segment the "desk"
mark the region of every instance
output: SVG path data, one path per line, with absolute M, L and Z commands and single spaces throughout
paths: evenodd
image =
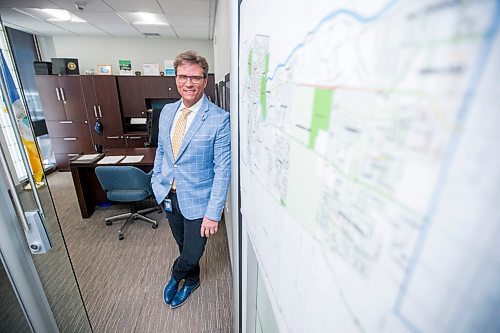
M 72 163 L 70 160 L 70 168 L 80 208 L 81 214 L 83 218 L 89 218 L 93 213 L 98 202 L 103 202 L 108 201 L 107 197 L 100 184 L 95 173 L 96 166 L 117 165 L 133 165 L 147 172 L 149 172 L 153 167 L 156 149 L 157 148 L 124 148 L 122 149 L 111 149 L 105 152 L 105 156 L 112 156 L 123 155 L 125 156 L 140 155 L 144 156 L 140 162 L 134 163 L 100 164 L 95 163 L 97 162 L 84 164 L 80 163 Z

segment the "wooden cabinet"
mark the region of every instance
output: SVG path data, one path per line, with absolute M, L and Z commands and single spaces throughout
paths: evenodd
M 142 77 L 138 77 L 138 79 L 141 83 L 143 88 L 143 97 L 146 98 L 160 99 L 167 98 L 168 94 L 167 85 L 167 80 L 165 77 L 157 76 L 146 76 Z
M 92 139 L 90 133 L 85 107 L 80 76 L 66 76 L 36 75 L 36 82 L 42 104 L 48 132 L 50 136 L 56 159 L 56 165 L 61 170 L 69 170 L 68 162 L 70 158 L 81 153 L 90 153 L 94 151 Z
M 167 94 L 168 98 L 173 99 L 180 99 L 181 97 L 177 89 L 175 78 L 176 77 L 167 77 L 166 83 L 167 87 Z
M 142 82 L 139 77 L 128 76 L 117 76 L 118 84 L 118 88 L 122 113 L 123 117 L 143 117 L 142 112 L 146 113 L 145 112 L 146 108 L 143 87 Z
M 176 85 L 175 77 L 171 76 L 144 76 L 136 77 L 118 76 L 118 86 L 123 117 L 146 117 L 146 99 L 168 100 L 173 101 L 181 98 Z M 214 74 L 209 74 L 207 86 L 204 93 L 209 97 L 211 101 L 215 101 L 215 87 Z
M 126 146 L 126 148 L 143 148 L 145 147 L 145 143 L 148 142 L 148 134 L 146 133 L 127 133 L 129 134 L 125 134 Z
M 44 110 L 44 115 L 46 120 L 87 120 L 84 103 L 81 84 L 79 76 L 64 76 L 42 75 L 36 75 L 36 82 L 40 97 Z
M 86 76 L 68 75 L 64 76 L 46 75 L 36 75 L 36 81 L 42 104 L 48 131 L 54 150 L 58 168 L 62 170 L 68 170 L 68 159 L 81 153 L 93 153 L 95 144 L 102 144 L 104 149 L 115 148 L 128 148 L 144 147 L 144 143 L 148 141 L 148 135 L 140 129 L 134 129 L 126 128 L 133 133 L 124 133 L 124 126 L 126 118 L 146 118 L 146 100 L 164 100 L 171 102 L 180 98 L 176 85 L 175 77 L 159 76 Z M 215 97 L 214 79 L 213 74 L 209 74 L 205 93 L 213 101 Z M 103 126 L 103 134 L 98 134 L 94 128 L 98 118 Z
M 120 148 L 124 147 L 122 119 L 120 112 L 120 108 L 116 81 L 116 77 L 112 76 L 81 76 L 82 86 L 84 94 L 87 114 L 94 143 L 103 145 L 103 148 Z M 102 134 L 96 132 L 94 128 L 98 119 L 102 125 L 103 130 Z

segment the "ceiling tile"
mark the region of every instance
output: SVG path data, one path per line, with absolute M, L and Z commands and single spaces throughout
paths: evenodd
M 17 11 L 10 8 L 0 8 L 0 14 L 3 21 L 9 20 L 12 21 L 34 21 L 32 20 L 40 21 L 30 16 Z
M 139 1 L 131 0 L 105 0 L 116 12 L 139 12 L 158 13 L 162 13 L 161 9 L 156 1 L 157 0 L 143 0 Z
M 108 33 L 114 37 L 144 37 L 142 34 L 131 26 L 127 24 L 97 24 L 97 26 L 103 30 L 107 31 Z
M 142 25 L 140 26 L 136 26 L 137 29 L 143 33 L 158 33 L 163 37 L 169 37 L 176 38 L 175 32 L 173 31 L 171 26 L 150 26 Z
M 32 34 L 45 36 L 60 35 L 70 35 L 75 36 L 75 34 L 58 27 L 45 23 L 41 21 L 33 22 L 27 25 L 24 24 L 22 25 L 16 23 L 12 23 L 4 20 L 4 24 L 18 30 L 24 31 L 28 32 Z
M 144 20 L 136 13 L 138 12 L 119 12 L 118 14 L 122 17 L 128 22 L 132 24 L 132 23 Z M 156 14 L 152 15 L 157 21 L 164 22 L 168 22 L 164 14 L 160 13 L 161 14 Z
M 209 16 L 209 1 L 204 1 L 182 0 L 158 0 L 166 15 L 175 15 L 198 16 Z
M 1 0 L 0 3 L 0 7 L 9 8 L 15 7 L 18 8 L 59 8 L 58 6 L 51 2 L 46 0 Z
M 170 24 L 174 26 L 192 26 L 205 27 L 208 32 L 209 22 L 209 17 L 207 16 L 181 16 L 167 15 L 167 19 Z
M 113 11 L 104 1 L 100 0 L 52 0 L 50 1 L 59 6 L 60 8 L 65 9 L 71 11 L 77 10 L 75 3 L 84 3 L 84 11 L 88 11 L 92 12 L 99 11 L 111 12 Z
M 88 23 L 61 22 L 54 22 L 54 25 L 56 25 L 60 27 L 73 32 L 77 34 L 82 36 L 86 35 L 91 36 L 109 36 L 107 33 L 92 25 Z
M 209 36 L 208 29 L 197 27 L 174 27 L 174 29 L 180 39 L 197 39 L 208 40 Z
M 113 12 L 98 12 L 78 11 L 71 11 L 71 13 L 78 16 L 88 22 L 95 24 L 122 24 L 129 25 L 119 16 Z
M 41 35 L 53 36 L 64 35 L 134 37 L 144 37 L 143 33 L 158 33 L 162 37 L 171 38 L 208 39 L 210 28 L 210 10 L 213 6 L 213 0 L 147 0 L 141 1 L 129 0 L 0 0 L 0 12 L 6 24 L 18 29 Z M 9 8 L 14 6 L 22 10 L 29 8 L 60 8 L 68 10 L 73 14 L 86 21 L 85 23 L 58 22 L 50 22 L 32 17 Z M 148 12 L 157 14 L 167 20 L 171 26 L 167 25 L 163 26 L 132 25 L 130 24 L 138 19 L 132 14 L 136 12 Z M 75 1 L 87 2 L 83 10 L 77 10 L 74 4 Z

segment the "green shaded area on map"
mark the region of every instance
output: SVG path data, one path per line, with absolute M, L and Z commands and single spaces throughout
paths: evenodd
M 252 60 L 253 52 L 251 48 L 249 52 L 248 63 L 248 73 L 251 77 L 252 67 Z
M 315 89 L 313 102 L 312 119 L 311 128 L 308 147 L 314 150 L 317 137 L 320 129 L 328 130 L 330 120 L 330 116 L 333 98 L 334 91 L 329 89 Z

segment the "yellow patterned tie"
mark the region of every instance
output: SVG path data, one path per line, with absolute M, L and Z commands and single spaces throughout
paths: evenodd
M 188 116 L 191 112 L 191 110 L 187 108 L 184 108 L 181 115 L 177 121 L 176 125 L 175 126 L 173 135 L 172 140 L 172 149 L 174 160 L 176 159 L 184 137 L 187 122 L 187 118 Z M 175 180 L 174 181 L 171 188 L 175 190 L 176 187 Z
M 191 113 L 191 110 L 187 108 L 184 108 L 181 115 L 178 120 L 175 126 L 174 132 L 172 138 L 172 150 L 175 161 L 176 158 L 184 137 L 188 115 Z

